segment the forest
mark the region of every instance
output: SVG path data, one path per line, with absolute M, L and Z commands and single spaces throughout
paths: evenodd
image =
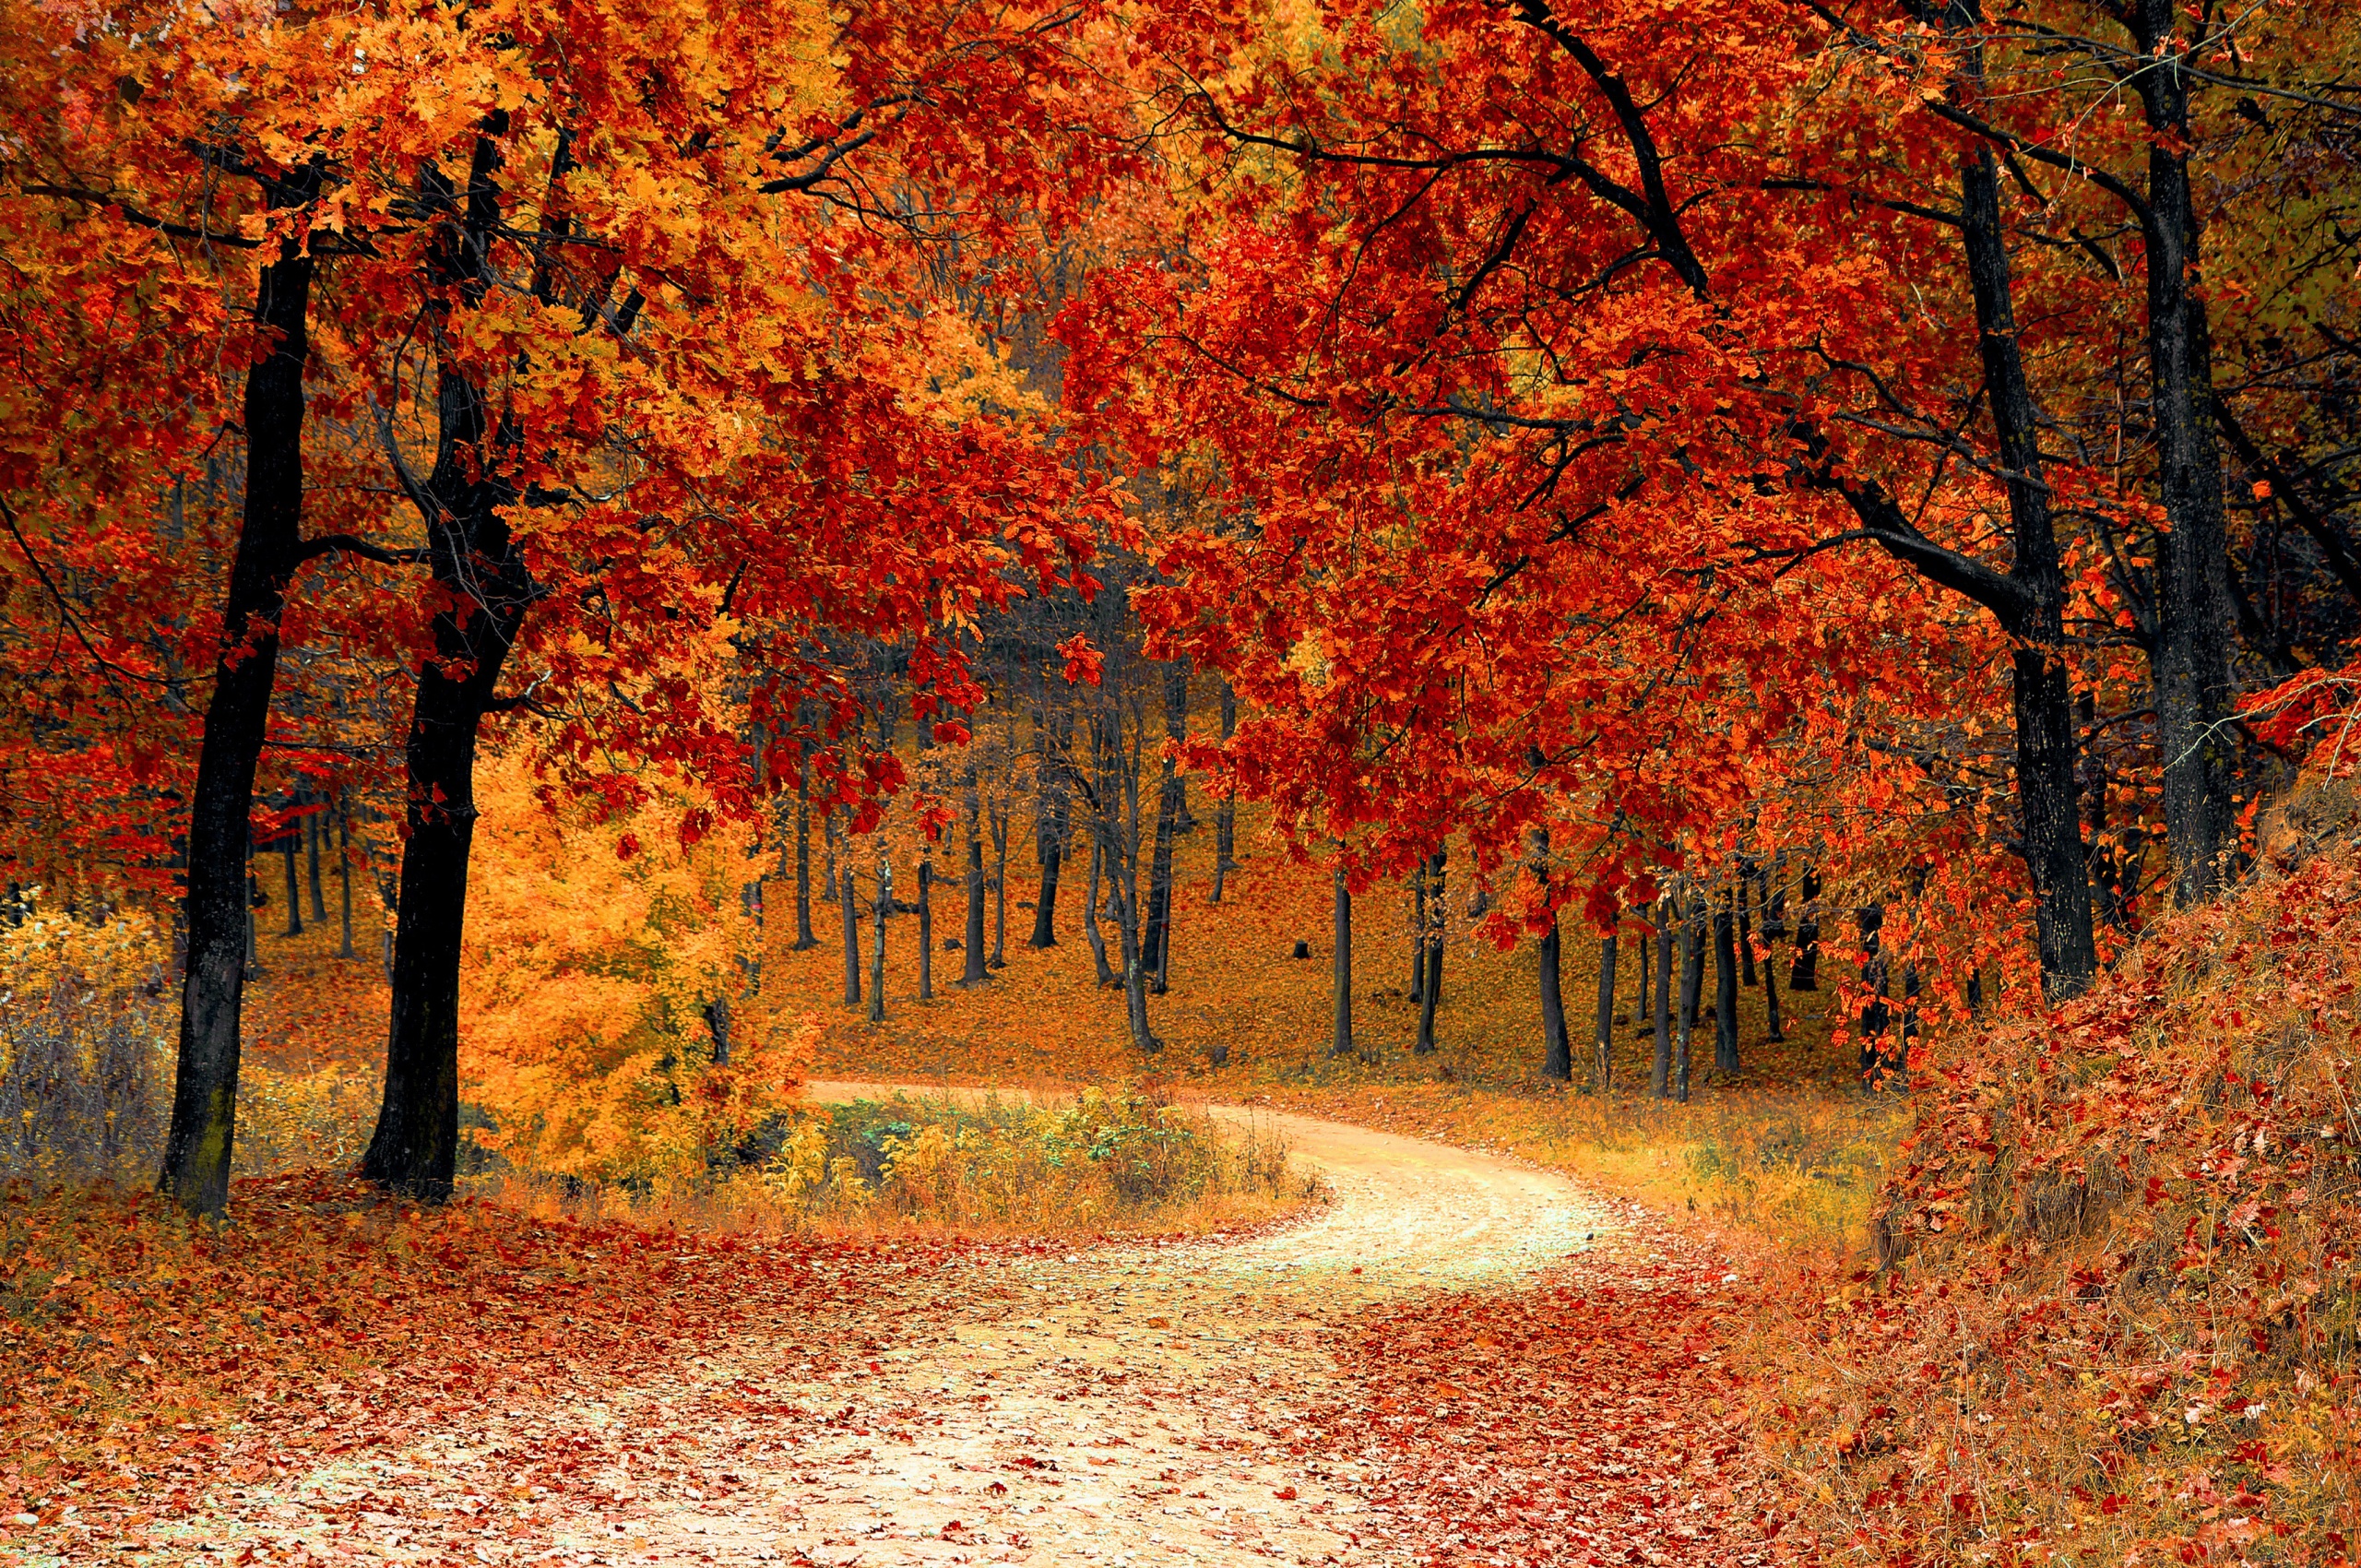
M 0 1564 L 134 1563 L 2276 1564 L 2354 1568 L 2361 1543 L 2361 20 L 2343 0 L 860 0 L 0 1 Z

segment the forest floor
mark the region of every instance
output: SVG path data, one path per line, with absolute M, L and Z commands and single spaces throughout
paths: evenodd
M 675 1332 L 705 1326 L 669 1355 L 576 1359 L 556 1378 L 486 1374 L 478 1384 L 396 1361 L 378 1367 L 374 1414 L 355 1423 L 332 1398 L 291 1396 L 181 1456 L 20 1502 L 0 1562 L 469 1562 L 1106 1563 L 1752 1562 L 1765 1543 L 1721 1339 L 1742 1317 L 1740 1276 L 1702 1245 L 1662 1232 L 1643 1211 L 1522 1162 L 1305 1117 L 1231 1111 L 1271 1124 L 1334 1194 L 1300 1218 L 1245 1234 L 1055 1251 L 987 1245 L 858 1250 L 766 1295 L 761 1267 L 684 1264 L 663 1295 Z M 574 1298 L 561 1333 L 597 1338 L 627 1293 Z M 813 1085 L 815 1098 L 842 1099 L 860 1086 Z

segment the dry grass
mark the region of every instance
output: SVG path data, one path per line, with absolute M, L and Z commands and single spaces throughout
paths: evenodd
M 799 1111 L 752 1139 L 737 1168 L 642 1187 L 566 1182 L 508 1170 L 475 1182 L 480 1195 L 530 1215 L 702 1230 L 813 1233 L 864 1240 L 900 1236 L 1054 1237 L 1204 1233 L 1268 1221 L 1322 1197 L 1317 1182 L 1291 1169 L 1285 1140 L 1268 1132 L 1231 1134 L 1201 1112 L 1166 1103 L 1152 1085 L 1119 1094 L 1093 1088 L 1074 1096 L 891 1095 Z

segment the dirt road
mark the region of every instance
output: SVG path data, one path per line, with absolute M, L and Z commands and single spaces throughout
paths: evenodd
M 1459 1385 L 1429 1382 L 1454 1409 L 1375 1389 L 1365 1349 L 1342 1361 L 1340 1328 L 1438 1307 L 1400 1336 L 1506 1365 L 1501 1339 L 1452 1326 L 1468 1291 L 1610 1260 L 1563 1260 L 1616 1239 L 1623 1214 L 1549 1173 L 1433 1143 L 1299 1117 L 1227 1109 L 1219 1116 L 1271 1126 L 1333 1187 L 1334 1202 L 1302 1219 L 1250 1235 L 1055 1253 L 1010 1247 L 864 1253 L 843 1284 L 782 1313 L 708 1297 L 709 1350 L 664 1360 L 659 1375 L 574 1375 L 535 1392 L 422 1402 L 403 1420 L 397 1386 L 375 1443 L 337 1455 L 283 1454 L 260 1428 L 221 1436 L 222 1457 L 132 1535 L 86 1527 L 77 1538 L 97 1547 L 119 1534 L 128 1561 L 222 1563 L 604 1564 L 778 1562 L 1104 1564 L 1409 1563 L 1470 1510 L 1536 1541 L 1550 1527 L 1622 1539 L 1658 1501 L 1646 1496 L 1609 1518 L 1567 1491 L 1566 1447 L 1546 1408 L 1516 1415 L 1518 1434 L 1540 1431 L 1547 1481 L 1462 1479 L 1470 1415 L 1490 1419 Z M 1548 1315 L 1616 1361 L 1578 1301 Z M 841 1100 L 875 1087 L 822 1083 L 814 1096 Z M 1408 1482 L 1406 1455 L 1426 1459 L 1425 1480 Z M 1533 1546 L 1523 1561 L 1557 1562 L 1558 1549 Z M 35 1550 L 20 1562 L 82 1561 Z M 1498 1459 L 1512 1443 L 1478 1434 Z
M 1355 1467 L 1296 1456 L 1270 1440 L 1292 1412 L 1333 1395 L 1323 1333 L 1347 1313 L 1426 1290 L 1504 1282 L 1594 1243 L 1613 1223 L 1608 1211 L 1562 1177 L 1429 1142 L 1297 1116 L 1216 1107 L 1223 1121 L 1259 1123 L 1285 1136 L 1298 1162 L 1324 1175 L 1335 1198 L 1312 1218 L 1252 1239 L 1097 1250 L 1017 1267 L 1014 1291 L 904 1317 L 858 1392 L 867 1408 L 905 1424 L 911 1442 L 833 1432 L 798 1449 L 795 1471 L 764 1477 L 720 1509 L 678 1506 L 650 1514 L 641 1531 L 659 1557 L 762 1561 L 766 1551 L 829 1565 L 990 1562 L 1055 1563 L 1389 1562 L 1397 1560 L 1357 1524 L 1366 1489 Z M 813 1098 L 837 1101 L 880 1091 L 880 1085 L 813 1084 Z

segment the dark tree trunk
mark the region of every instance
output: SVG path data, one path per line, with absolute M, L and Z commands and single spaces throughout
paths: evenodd
M 1340 1057 L 1353 1051 L 1352 1005 L 1351 895 L 1342 861 L 1334 870 L 1332 897 L 1332 963 L 1333 1024 L 1330 1057 Z
M 1651 1068 L 1651 1092 L 1660 1100 L 1668 1096 L 1672 1053 L 1671 990 L 1674 958 L 1673 915 L 1670 895 L 1660 895 L 1655 906 L 1655 938 L 1656 967 L 1653 1002 L 1654 1049 Z
M 1765 949 L 1762 971 L 1762 981 L 1765 995 L 1766 1021 L 1765 1042 L 1781 1042 L 1785 1040 L 1783 1016 L 1775 974 L 1775 956 L 1770 945 L 1770 932 L 1765 929 Z
M 847 1006 L 858 1006 L 862 1000 L 860 943 L 856 893 L 848 848 L 845 863 L 835 878 L 840 909 L 845 980 L 844 1000 Z
M 1094 958 L 1097 985 L 1103 988 L 1114 985 L 1118 978 L 1110 964 L 1098 921 L 1104 856 L 1099 834 L 1093 832 L 1092 846 L 1084 921 L 1086 938 Z
M 1612 1086 L 1613 1022 L 1618 947 L 1617 937 L 1611 933 L 1602 939 L 1595 1025 L 1596 1030 L 1596 1082 L 1600 1095 L 1609 1093 Z
M 429 567 L 449 603 L 433 620 L 433 656 L 421 662 L 406 752 L 409 835 L 403 858 L 384 1101 L 362 1166 L 362 1175 L 404 1194 L 439 1202 L 451 1191 L 457 1149 L 459 979 L 469 863 L 476 818 L 472 777 L 481 723 L 492 707 L 501 672 L 521 626 L 533 587 L 504 512 L 518 496 L 504 474 L 515 438 L 504 427 L 495 435 L 484 392 L 447 358 L 438 374 L 438 460 L 425 485 Z M 476 142 L 462 223 L 445 223 L 433 251 L 433 281 L 457 289 L 472 305 L 486 291 L 480 257 L 502 213 L 492 177 L 500 163 L 496 146 L 487 136 Z M 439 351 L 448 354 L 446 304 L 433 317 Z
M 809 758 L 799 751 L 795 832 L 795 885 L 796 933 L 790 950 L 806 951 L 820 944 L 813 926 L 812 905 L 809 783 Z
M 1715 982 L 1715 1070 L 1728 1075 L 1739 1071 L 1738 1016 L 1738 977 L 1735 934 L 1736 917 L 1733 909 L 1726 908 L 1714 913 Z
M 1561 1082 L 1571 1080 L 1571 1044 L 1563 1002 L 1561 978 L 1561 940 L 1558 918 L 1552 910 L 1548 927 L 1538 942 L 1539 998 L 1545 1046 L 1544 1075 Z
M 1885 1063 L 1885 1039 L 1890 1025 L 1888 967 L 1881 947 L 1882 906 L 1858 908 L 1856 914 L 1861 955 L 1861 977 L 1868 997 L 1859 1024 L 1859 1062 L 1864 1076 L 1875 1082 Z
M 1027 944 L 1037 949 L 1058 946 L 1054 932 L 1054 917 L 1063 855 L 1063 844 L 1045 837 L 1040 849 L 1040 881 L 1037 900 L 1034 928 Z
M 2188 161 L 2192 144 L 2188 45 L 2177 33 L 2182 15 L 2172 0 L 2135 0 L 2123 10 L 2146 64 L 2128 78 L 2141 99 L 2150 136 L 2146 206 L 2140 215 L 2143 240 L 2152 410 L 2161 503 L 2171 530 L 2161 544 L 2155 684 L 2164 773 L 2163 805 L 2177 902 L 2187 904 L 2209 897 L 2221 882 L 2223 857 L 2235 846 L 2229 784 L 2236 758 L 2227 718 L 2234 704 L 2225 514 L 2212 385 L 2210 329 L 2200 281 L 2199 225 Z
M 872 1022 L 882 1022 L 885 1016 L 884 987 L 886 953 L 887 922 L 894 902 L 890 861 L 881 852 L 877 873 L 877 892 L 873 904 L 873 944 L 872 962 L 869 1019 Z
M 1539 967 L 1542 970 L 1542 1075 L 1563 1084 L 1575 1076 L 1575 1042 L 1565 1028 L 1565 978 L 1559 930 L 1559 911 L 1548 909 L 1548 926 L 1539 944 Z M 1534 880 L 1542 886 L 1542 902 L 1548 906 L 1548 829 L 1536 829 L 1532 837 L 1532 860 L 1526 863 Z
M 724 995 L 712 998 L 703 1004 L 702 1013 L 709 1032 L 713 1065 L 726 1068 L 731 1061 L 730 1015 L 728 998 Z
M 1637 1032 L 1645 1032 L 1649 1027 L 1650 999 L 1652 995 L 1652 958 L 1654 943 L 1648 932 L 1643 930 L 1637 952 L 1639 962 L 1638 1006 L 1634 1010 L 1633 1019 Z M 1644 911 L 1639 911 L 1644 926 L 1647 918 Z
M 967 864 L 966 883 L 967 898 L 963 954 L 963 972 L 959 984 L 964 988 L 982 983 L 987 978 L 985 941 L 986 926 L 986 879 L 979 790 L 974 765 L 970 764 L 967 788 Z
M 1673 1065 L 1673 1097 L 1684 1104 L 1690 1098 L 1691 1061 L 1691 1039 L 1699 1012 L 1706 940 L 1706 905 L 1702 894 L 1693 896 L 1682 923 L 1680 1013 Z
M 1004 945 L 1006 924 L 1006 873 L 1012 810 L 1004 802 L 1003 807 L 990 814 L 989 825 L 994 850 L 994 866 L 991 880 L 993 901 L 992 942 L 987 967 L 995 970 L 1005 967 Z
M 1233 794 L 1225 793 L 1217 805 L 1216 824 L 1216 851 L 1212 902 L 1220 903 L 1224 894 L 1227 875 L 1235 869 L 1235 802 Z M 1234 690 L 1225 678 L 1219 685 L 1219 717 L 1221 739 L 1226 745 L 1234 736 L 1236 720 L 1236 701 Z
M 1427 880 L 1433 893 L 1423 937 L 1425 964 L 1420 992 L 1420 1012 L 1415 1050 L 1418 1054 L 1430 1053 L 1437 1049 L 1434 1026 L 1442 993 L 1446 918 L 1444 850 L 1437 849 L 1427 864 Z
M 2086 990 L 2096 969 L 2087 861 L 2077 806 L 2071 679 L 2064 659 L 2063 609 L 2065 588 L 2039 441 L 2041 417 L 2024 369 L 1994 156 L 1979 146 L 1962 162 L 1963 237 L 1977 317 L 1981 355 L 2010 505 L 2014 559 L 2009 576 L 2023 591 L 2020 614 L 1999 618 L 2013 645 L 2011 673 L 2023 851 L 2035 892 L 2036 936 L 2046 991 L 2055 1000 Z
M 1820 955 L 1820 929 L 1817 919 L 1821 885 L 1816 870 L 1808 868 L 1801 873 L 1798 890 L 1798 908 L 1794 956 L 1791 968 L 1790 990 L 1799 992 L 1817 991 L 1817 966 Z
M 314 262 L 290 241 L 259 276 L 255 311 L 262 352 L 247 371 L 243 404 L 248 462 L 243 504 L 191 798 L 183 915 L 187 942 L 172 1113 L 158 1187 L 191 1213 L 219 1215 L 225 1209 L 233 1142 L 243 991 L 252 945 L 248 850 L 254 782 L 266 736 L 287 588 L 299 563 L 303 492 L 303 365 L 308 352 L 307 313 Z M 300 207 L 316 196 L 316 171 L 266 191 L 272 208 Z
M 919 996 L 922 1002 L 933 1000 L 931 974 L 933 947 L 931 891 L 934 879 L 931 853 L 921 859 L 918 874 L 919 967 Z
M 1411 961 L 1408 999 L 1413 1004 L 1420 1003 L 1423 997 L 1429 925 L 1425 863 L 1422 860 L 1414 870 L 1412 881 L 1412 907 L 1410 952 Z
M 1176 758 L 1168 754 L 1162 765 L 1156 821 L 1145 955 L 1156 994 L 1165 993 L 1168 967 L 1169 934 L 1172 921 L 1174 843 L 1180 817 L 1184 784 L 1178 772 Z M 1185 666 L 1167 666 L 1163 695 L 1165 729 L 1168 739 L 1176 742 L 1185 735 L 1187 685 Z
M 821 897 L 823 901 L 835 902 L 839 898 L 836 861 L 837 842 L 839 831 L 835 816 L 831 814 L 824 819 L 824 879 Z
M 1735 907 L 1737 952 L 1739 965 L 1739 981 L 1742 986 L 1751 988 L 1758 984 L 1758 980 L 1750 919 L 1750 892 L 1752 877 L 1742 865 L 1734 885 L 1732 896 Z
M 302 891 L 299 877 L 299 823 L 291 823 L 280 839 L 287 907 L 285 937 L 300 937 L 303 932 Z
M 323 847 L 326 835 L 326 822 L 323 813 L 314 810 L 303 818 L 306 829 L 307 875 L 313 918 L 315 923 L 324 923 L 327 918 L 322 872 Z
M 353 944 L 353 930 L 349 800 L 339 794 L 336 812 L 338 838 L 338 874 L 339 885 L 340 929 L 339 958 L 351 959 L 357 956 Z

